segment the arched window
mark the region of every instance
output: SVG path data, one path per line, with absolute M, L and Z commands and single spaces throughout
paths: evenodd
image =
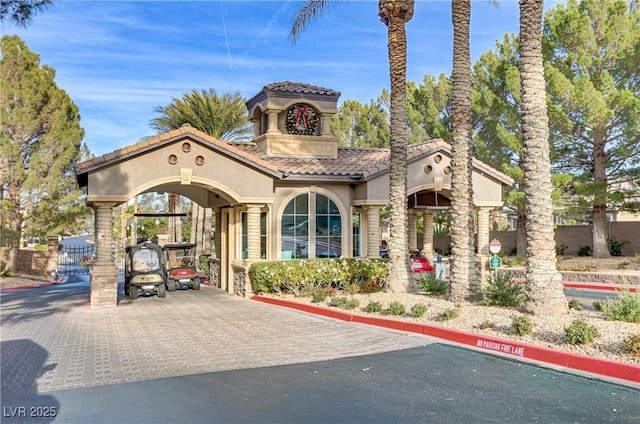
M 281 258 L 286 259 L 340 257 L 342 253 L 342 218 L 336 203 L 328 197 L 319 193 L 304 193 L 291 200 L 287 205 L 282 216 L 281 245 Z

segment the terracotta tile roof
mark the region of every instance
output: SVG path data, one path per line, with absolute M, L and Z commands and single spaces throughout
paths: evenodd
M 321 176 L 350 176 L 356 174 L 368 175 L 368 169 L 373 169 L 384 168 L 388 160 L 389 150 L 372 148 L 368 149 L 362 148 L 338 148 L 337 158 L 302 158 L 280 157 L 269 157 L 257 146 L 252 143 L 248 144 L 237 143 L 236 146 L 246 152 L 276 166 L 281 173 L 292 175 Z
M 338 98 L 341 94 L 340 92 L 332 89 L 312 85 L 304 83 L 285 81 L 281 82 L 278 82 L 266 85 L 256 94 L 246 101 L 248 105 L 253 103 L 256 98 L 263 96 L 268 93 L 287 93 L 307 95 L 323 95 Z
M 351 148 L 339 147 L 337 158 L 309 158 L 269 157 L 255 143 L 235 143 L 218 140 L 186 124 L 180 128 L 164 133 L 81 163 L 77 164 L 77 176 L 83 175 L 95 169 L 103 167 L 162 145 L 171 143 L 187 136 L 208 146 L 213 149 L 278 178 L 291 175 L 315 177 L 351 177 L 358 174 L 365 181 L 388 171 L 390 150 L 383 148 Z M 407 159 L 409 163 L 439 151 L 451 156 L 451 147 L 441 139 L 408 146 Z M 490 175 L 507 185 L 513 184 L 513 179 L 479 161 L 474 159 L 474 167 Z

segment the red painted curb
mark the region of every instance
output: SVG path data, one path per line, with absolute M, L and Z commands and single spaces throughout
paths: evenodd
M 638 292 L 638 287 L 633 286 L 625 287 L 622 285 L 598 284 L 579 283 L 563 282 L 564 289 L 565 288 L 587 289 L 589 290 L 614 291 L 619 291 Z
M 43 282 L 41 283 L 35 283 L 31 285 L 1 288 L 0 290 L 3 291 L 11 291 L 29 289 L 33 288 L 50 286 L 58 283 L 56 282 Z
M 479 349 L 500 353 L 595 374 L 633 382 L 640 383 L 640 366 L 603 359 L 590 357 L 563 352 L 544 347 L 506 340 L 484 335 L 467 333 L 456 330 L 425 324 L 406 322 L 384 318 L 356 315 L 348 312 L 257 295 L 250 299 L 265 303 L 345 321 L 377 326 L 385 328 L 421 334 L 475 347 Z
M 39 283 L 35 283 L 30 285 L 0 288 L 0 291 L 11 291 L 28 289 L 49 286 L 61 283 L 65 279 L 65 275 L 60 275 L 57 281 L 44 281 Z

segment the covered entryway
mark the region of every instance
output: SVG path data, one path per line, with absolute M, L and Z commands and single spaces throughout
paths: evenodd
M 95 261 L 91 271 L 91 308 L 110 307 L 117 305 L 116 269 L 112 257 L 112 209 L 139 194 L 149 192 L 175 193 L 186 197 L 204 208 L 212 209 L 216 226 L 211 263 L 211 280 L 218 287 L 241 296 L 252 295 L 246 274 L 251 263 L 264 260 L 333 257 L 378 257 L 381 239 L 380 210 L 389 202 L 389 149 L 340 148 L 337 138 L 330 133 L 329 121 L 337 111 L 338 91 L 306 84 L 285 82 L 267 85 L 246 103 L 254 130 L 254 141 L 241 143 L 223 142 L 189 126 L 156 136 L 78 165 L 77 178 L 80 186 L 87 188 L 87 203 L 95 209 Z M 406 153 L 409 166 L 407 200 L 409 207 L 409 247 L 416 247 L 416 211 L 421 211 L 425 229 L 431 228 L 430 212 L 447 206 L 451 188 L 450 146 L 440 140 L 411 145 Z M 502 205 L 502 187 L 512 183 L 509 177 L 479 162 L 474 162 L 473 180 L 474 202 L 478 211 L 478 245 L 481 254 L 488 245 L 488 211 Z M 427 230 L 423 244 L 428 253 L 430 242 Z

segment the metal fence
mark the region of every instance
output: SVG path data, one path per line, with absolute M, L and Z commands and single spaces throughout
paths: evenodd
M 89 264 L 94 254 L 94 247 L 91 243 L 86 245 L 70 246 L 61 246 L 58 253 L 58 273 L 66 275 L 79 275 L 88 274 L 90 270 Z

